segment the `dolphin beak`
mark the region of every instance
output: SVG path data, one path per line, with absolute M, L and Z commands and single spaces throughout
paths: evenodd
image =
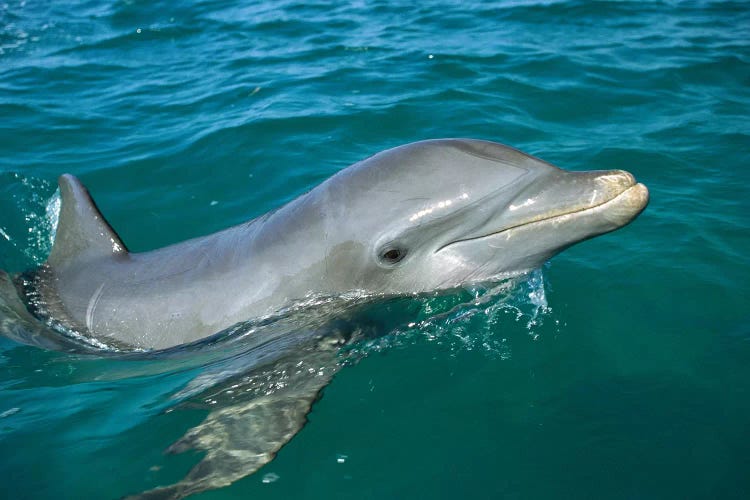
M 618 227 L 621 227 L 627 224 L 637 217 L 646 207 L 649 201 L 649 192 L 646 186 L 641 183 L 636 183 L 626 189 L 611 200 L 602 205 L 602 212 L 607 219 Z
M 573 172 L 558 170 L 552 178 L 543 178 L 539 184 L 532 184 L 510 203 L 504 210 L 504 214 L 491 231 L 486 231 L 485 235 L 510 231 L 519 227 L 545 221 L 554 221 L 561 217 L 572 219 L 596 213 L 617 226 L 611 230 L 626 224 L 638 215 L 645 207 L 648 202 L 648 189 L 642 184 L 637 183 L 633 175 L 623 170 Z
M 618 229 L 635 219 L 645 208 L 649 200 L 649 190 L 629 173 L 621 170 L 578 172 L 558 170 L 550 176 L 541 177 L 537 182 L 532 183 L 502 209 L 498 209 L 498 216 L 488 221 L 477 231 L 447 244 L 436 251 L 457 261 L 488 262 L 498 256 L 505 263 L 497 270 L 532 268 L 541 264 L 556 253 L 580 241 Z
M 511 232 L 518 227 L 539 224 L 568 233 L 576 233 L 581 240 L 617 229 L 629 223 L 645 209 L 649 200 L 649 192 L 645 185 L 638 183 L 631 173 L 621 170 L 574 172 L 563 171 L 561 177 L 548 188 L 538 192 L 527 210 L 520 210 L 517 222 L 498 232 Z
M 575 185 L 580 185 L 578 189 L 574 189 L 573 196 L 579 196 L 579 204 L 571 203 L 568 209 L 561 207 L 562 215 L 579 213 L 582 217 L 590 211 L 591 215 L 598 214 L 615 226 L 611 230 L 626 225 L 645 209 L 649 200 L 649 192 L 645 185 L 638 183 L 631 173 L 621 170 L 582 172 L 572 173 Z

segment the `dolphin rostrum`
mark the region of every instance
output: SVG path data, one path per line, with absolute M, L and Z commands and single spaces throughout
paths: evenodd
M 558 252 L 579 241 L 620 228 L 634 219 L 648 204 L 648 189 L 623 170 L 569 172 L 509 147 L 481 140 L 445 139 L 419 142 L 384 151 L 342 170 L 312 190 L 266 215 L 216 233 L 145 253 L 131 253 L 103 217 L 82 184 L 70 174 L 60 177 L 61 208 L 55 239 L 48 260 L 37 269 L 11 278 L 0 271 L 0 311 L 27 324 L 32 316 L 62 332 L 73 332 L 102 344 L 126 349 L 157 350 L 197 341 L 252 319 L 269 317 L 311 297 L 383 298 L 454 288 L 469 284 L 497 280 L 537 268 Z M 318 394 L 337 370 L 336 349 L 354 334 L 338 334 L 329 326 L 302 326 L 296 322 L 273 333 L 294 332 L 295 342 L 278 343 L 259 341 L 250 358 L 238 357 L 219 379 L 194 383 L 213 394 L 232 393 L 201 422 L 168 450 L 176 453 L 193 447 L 207 453 L 182 482 L 143 493 L 148 498 L 177 498 L 228 484 L 261 468 L 305 424 L 305 417 Z M 20 333 L 15 321 L 5 320 L 0 327 L 7 335 L 21 340 L 37 334 Z M 264 385 L 283 374 L 284 384 Z

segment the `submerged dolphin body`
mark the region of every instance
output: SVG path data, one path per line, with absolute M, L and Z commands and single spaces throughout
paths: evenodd
M 311 297 L 390 297 L 444 289 L 511 276 L 538 267 L 555 254 L 574 243 L 624 226 L 636 217 L 648 203 L 648 190 L 625 171 L 569 172 L 501 144 L 475 140 L 449 139 L 419 142 L 388 150 L 344 169 L 314 189 L 278 209 L 240 226 L 149 252 L 131 254 L 105 220 L 80 182 L 70 175 L 60 177 L 61 212 L 50 258 L 38 269 L 12 278 L 0 271 L 0 330 L 13 338 L 45 345 L 52 341 L 28 325 L 33 316 L 64 331 L 72 331 L 109 346 L 155 350 L 200 340 L 252 318 L 268 317 Z M 185 390 L 191 394 L 210 392 L 211 399 L 223 399 L 199 426 L 189 430 L 169 451 L 204 450 L 205 456 L 180 483 L 144 492 L 142 498 L 177 498 L 226 485 L 261 468 L 303 425 L 312 403 L 340 366 L 336 357 L 337 347 L 361 334 L 354 330 L 343 334 L 327 320 L 337 314 L 321 313 L 322 321 L 309 325 L 291 319 L 287 327 L 271 329 L 271 340 L 258 339 L 250 357 L 238 357 L 213 380 L 211 373 Z
M 99 212 L 83 185 L 71 174 L 60 177 L 61 211 L 54 244 L 46 263 L 25 279 L 23 289 L 33 314 L 100 340 L 143 349 L 161 349 L 202 339 L 246 319 L 274 313 L 309 295 L 338 296 L 349 291 L 369 295 L 401 295 L 450 288 L 533 269 L 570 244 L 619 228 L 637 216 L 647 204 L 648 190 L 625 171 L 568 172 L 511 148 L 487 141 L 450 139 L 419 142 L 388 150 L 344 169 L 314 189 L 278 209 L 249 222 L 209 235 L 145 253 L 131 253 Z

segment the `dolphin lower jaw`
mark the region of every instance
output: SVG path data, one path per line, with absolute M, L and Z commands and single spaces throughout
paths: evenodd
M 647 188 L 627 174 L 632 181 L 615 190 L 607 200 L 580 208 L 561 208 L 543 217 L 537 217 L 481 236 L 465 238 L 453 241 L 436 250 L 435 254 L 446 259 L 459 268 L 474 269 L 470 281 L 478 281 L 500 275 L 521 273 L 538 267 L 557 253 L 576 243 L 617 229 L 629 223 L 646 208 L 649 197 Z M 475 275 L 478 268 L 484 269 L 487 274 L 482 278 Z

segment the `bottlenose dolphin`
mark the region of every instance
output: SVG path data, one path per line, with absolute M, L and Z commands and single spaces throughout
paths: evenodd
M 43 345 L 61 345 L 30 324 L 34 317 L 62 332 L 75 332 L 104 346 L 126 349 L 158 350 L 200 340 L 252 318 L 270 317 L 312 297 L 382 298 L 442 290 L 514 276 L 538 267 L 567 246 L 629 224 L 648 204 L 648 189 L 621 170 L 578 172 L 566 171 L 515 149 L 492 142 L 464 139 L 441 139 L 414 143 L 384 151 L 342 170 L 312 190 L 268 214 L 220 232 L 145 253 L 130 253 L 95 205 L 85 187 L 71 174 L 60 177 L 61 208 L 55 239 L 47 261 L 37 269 L 11 277 L 0 270 L 0 330 L 14 338 Z M 259 469 L 303 427 L 308 411 L 322 389 L 341 366 L 336 357 L 340 346 L 362 335 L 357 327 L 348 330 L 328 321 L 340 308 L 309 323 L 310 311 L 283 316 L 287 324 L 270 329 L 269 338 L 256 338 L 257 347 L 193 381 L 177 399 L 208 392 L 217 404 L 201 424 L 191 429 L 167 451 L 203 450 L 205 455 L 181 482 L 145 492 L 138 498 L 177 498 L 226 485 Z
M 559 251 L 579 241 L 616 229 L 633 220 L 647 206 L 648 190 L 625 171 L 567 172 L 515 149 L 491 142 L 462 139 L 422 141 L 384 151 L 341 171 L 317 187 L 280 208 L 243 224 L 209 235 L 148 252 L 131 253 L 99 211 L 84 186 L 72 175 L 60 176 L 61 209 L 53 248 L 44 266 L 16 281 L 32 313 L 44 320 L 103 341 L 143 349 L 161 349 L 205 338 L 243 320 L 270 314 L 312 294 L 336 296 L 348 292 L 375 295 L 410 294 L 455 287 L 535 269 Z

